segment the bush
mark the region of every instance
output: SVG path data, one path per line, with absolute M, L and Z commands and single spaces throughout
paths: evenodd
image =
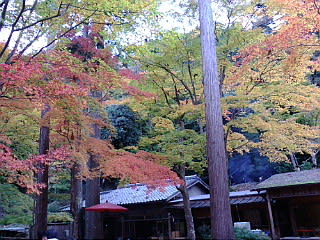
M 201 240 L 210 240 L 211 238 L 211 230 L 210 225 L 202 224 L 204 225 L 202 225 L 197 228 L 198 234 Z
M 19 224 L 28 225 L 32 223 L 33 199 L 29 195 L 22 193 L 15 185 L 6 183 L 4 184 L 0 184 L 0 225 Z
M 68 213 L 64 212 L 59 212 L 61 213 L 49 213 L 48 218 L 48 222 L 51 223 L 55 223 L 68 222 L 72 222 L 73 220 L 72 216 Z
M 263 233 L 255 233 L 249 230 L 242 228 L 235 228 L 235 236 L 237 240 L 270 240 L 270 237 L 266 235 L 266 234 L 262 232 Z

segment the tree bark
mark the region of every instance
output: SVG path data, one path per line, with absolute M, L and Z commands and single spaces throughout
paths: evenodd
M 185 165 L 183 164 L 175 167 L 175 171 L 181 180 L 183 180 L 184 184 L 185 185 L 178 186 L 177 188 L 180 192 L 182 194 L 184 207 L 184 212 L 186 224 L 187 232 L 187 239 L 194 240 L 196 239 L 195 232 L 193 217 L 192 212 L 189 195 L 186 184 L 185 177 Z
M 316 150 L 318 151 L 314 152 L 311 154 L 312 168 L 317 168 L 317 157 L 316 157 L 320 150 Z
M 81 218 L 82 198 L 82 180 L 78 178 L 79 171 L 79 167 L 76 163 L 71 170 L 71 213 L 73 217 L 74 221 L 73 222 L 72 232 L 72 236 L 74 239 L 78 239 L 82 238 L 82 235 L 80 230 L 81 228 Z
M 47 222 L 48 200 L 48 165 L 43 163 L 37 165 L 42 172 L 36 173 L 37 183 L 44 184 L 44 188 L 41 189 L 41 193 L 35 197 L 35 222 L 33 230 L 33 238 L 39 238 L 40 234 L 41 234 L 47 230 Z M 49 140 L 50 132 L 49 123 L 44 126 L 40 127 L 39 150 L 39 154 L 47 154 L 49 150 Z M 44 109 L 41 113 L 41 118 L 43 119 L 47 118 L 47 116 L 50 110 L 50 106 L 46 105 Z
M 101 213 L 91 212 L 86 211 L 85 214 L 85 239 L 103 239 L 102 218 Z M 100 178 L 94 178 L 86 180 L 85 195 L 85 207 L 89 207 L 100 203 Z M 88 163 L 88 168 L 91 170 L 99 166 L 95 155 L 90 155 Z M 99 126 L 95 125 L 94 128 L 94 138 L 100 138 L 100 130 Z
M 295 153 L 291 153 L 289 154 L 291 162 L 295 171 L 300 171 L 300 167 L 296 158 L 294 154 Z
M 220 96 L 220 84 L 218 72 L 216 52 L 216 43 L 214 29 L 214 25 L 212 17 L 211 0 L 199 0 L 198 2 L 199 6 L 200 28 L 203 64 L 204 83 L 204 87 L 206 107 L 206 122 L 207 144 L 207 152 L 209 164 L 208 169 L 209 175 L 210 191 L 211 231 L 213 239 L 234 239 L 234 233 L 231 214 L 231 209 L 229 199 L 227 164 L 226 150 L 225 148 Z
M 195 232 L 193 217 L 191 207 L 189 195 L 186 185 L 185 184 L 179 187 L 178 188 L 178 189 L 181 193 L 183 198 L 184 208 L 184 213 L 186 222 L 187 232 L 187 239 L 194 240 L 196 239 Z

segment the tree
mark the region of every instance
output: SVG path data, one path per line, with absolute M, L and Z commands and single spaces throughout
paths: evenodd
M 199 134 L 193 130 L 189 129 L 182 129 L 184 130 L 175 129 L 173 122 L 168 119 L 161 117 L 154 117 L 152 120 L 154 127 L 154 132 L 150 134 L 150 136 L 144 136 L 139 143 L 139 148 L 150 151 L 155 152 L 161 156 L 165 157 L 167 164 L 179 177 L 183 183 L 176 186 L 182 195 L 184 206 L 184 213 L 186 222 L 187 234 L 188 239 L 195 239 L 195 231 L 189 195 L 186 185 L 185 177 L 187 173 L 193 172 L 202 173 L 206 165 L 204 149 L 205 141 L 203 134 Z
M 222 113 L 220 99 L 220 83 L 218 75 L 217 59 L 216 54 L 216 41 L 214 31 L 214 26 L 212 18 L 211 1 L 207 0 L 199 0 L 200 31 L 203 61 L 204 87 L 206 103 L 207 152 L 209 165 L 210 201 L 212 231 L 212 236 L 217 239 L 234 239 L 234 235 L 229 198 L 227 164 L 227 158 L 224 140 L 224 133 L 222 121 Z
M 131 110 L 131 108 L 125 105 L 112 105 L 107 107 L 108 117 L 112 124 L 115 128 L 115 133 L 110 132 L 110 130 L 106 129 L 102 129 L 102 139 L 111 139 L 113 145 L 117 148 L 123 148 L 127 146 L 133 146 L 137 144 L 141 135 L 141 128 L 139 125 L 139 119 L 137 114 Z
M 34 57 L 74 31 L 78 31 L 82 26 L 90 23 L 107 26 L 111 30 L 116 32 L 122 30 L 130 28 L 139 14 L 144 11 L 152 10 L 155 6 L 155 1 L 139 1 L 129 5 L 125 2 L 95 1 L 89 0 L 78 2 L 71 0 L 56 0 L 50 1 L 38 0 L 30 1 L 24 0 L 20 1 L 14 0 L 5 0 L 0 3 L 1 19 L 0 32 L 7 31 L 7 37 L 4 41 L 4 45 L 0 51 L 0 58 L 6 63 L 12 62 L 13 57 L 20 58 L 28 50 L 34 48 Z M 42 46 L 36 46 L 41 38 L 45 38 L 48 41 Z
M 158 105 L 164 100 L 168 107 L 163 106 L 163 112 L 159 112 L 154 120 L 155 127 L 158 125 L 171 130 L 171 137 L 176 136 L 179 144 L 176 145 L 169 141 L 167 143 L 168 148 L 163 147 L 165 140 L 170 134 L 159 133 L 156 137 L 143 138 L 139 146 L 144 145 L 142 149 L 164 153 L 175 156 L 175 160 L 169 157 L 170 161 L 169 166 L 176 166 L 171 169 L 176 171 L 181 178 L 184 179 L 184 167 L 188 170 L 200 170 L 200 168 L 194 168 L 194 164 L 189 164 L 196 160 L 202 162 L 205 166 L 204 155 L 198 156 L 198 151 L 194 152 L 187 157 L 188 153 L 178 155 L 172 151 L 175 146 L 178 152 L 186 145 L 189 150 L 197 148 L 191 144 L 185 143 L 185 139 L 180 136 L 189 134 L 195 136 L 184 128 L 192 128 L 202 134 L 204 130 L 203 117 L 204 102 L 203 97 L 202 75 L 200 68 L 200 53 L 199 32 L 196 30 L 188 33 L 180 34 L 174 31 L 166 32 L 161 32 L 158 37 L 149 41 L 142 46 L 136 46 L 129 48 L 134 50 L 131 57 L 135 62 L 137 61 L 146 74 L 147 83 L 142 86 L 143 89 L 152 89 L 160 98 L 156 100 Z M 229 68 L 233 64 L 228 60 L 234 51 L 239 47 L 247 44 L 246 37 L 241 35 L 242 33 L 238 23 L 233 26 L 230 19 L 228 26 L 219 28 L 219 33 L 220 59 L 222 60 L 220 66 L 221 72 L 219 77 L 221 90 L 228 66 Z M 225 140 L 229 140 L 228 146 L 232 146 L 230 152 L 235 150 L 244 151 L 243 141 L 237 138 L 242 134 L 231 133 L 229 130 Z M 185 207 L 188 237 L 194 239 L 194 227 L 192 223 L 191 209 Z M 187 193 L 185 190 L 183 193 L 185 206 L 188 206 Z M 235 8 L 227 7 L 231 12 Z M 252 39 L 254 34 L 248 34 Z M 175 123 L 172 128 L 171 121 Z
M 282 18 L 286 24 L 279 23 L 279 30 L 275 30 L 273 34 L 268 36 L 262 41 L 245 47 L 233 58 L 235 65 L 226 80 L 226 88 L 233 92 L 233 96 L 229 96 L 224 99 L 235 107 L 237 104 L 242 107 L 246 106 L 251 108 L 252 112 L 239 120 L 231 121 L 229 126 L 239 127 L 248 132 L 256 132 L 259 136 L 259 140 L 250 146 L 260 148 L 261 153 L 269 157 L 271 161 L 276 162 L 282 161 L 291 162 L 296 170 L 301 169 L 297 160 L 297 155 L 309 155 L 312 160 L 319 149 L 319 125 L 300 121 L 302 116 L 311 115 L 318 111 L 319 101 L 319 88 L 307 81 L 309 76 L 317 72 L 318 64 L 316 53 L 319 42 L 316 32 L 317 27 L 312 19 L 319 19 L 317 7 L 313 1 L 306 1 L 301 3 L 294 1 L 271 1 L 262 8 L 264 13 L 274 10 L 281 10 Z M 290 8 L 284 7 L 285 2 L 290 4 Z M 297 12 L 302 15 L 297 18 Z M 289 38 L 291 41 L 282 41 Z
M 137 2 L 134 4 L 128 4 L 121 2 L 109 2 L 101 1 L 98 3 L 90 1 L 75 2 L 73 1 L 40 1 L 36 0 L 32 2 L 22 1 L 4 1 L 0 4 L 1 14 L 0 32 L 5 30 L 9 32 L 8 37 L 5 42 L 0 51 L 0 59 L 7 64 L 14 64 L 14 67 L 3 65 L 4 69 L 2 73 L 4 77 L 0 81 L 7 81 L 7 70 L 13 72 L 15 67 L 19 66 L 16 59 L 20 59 L 20 65 L 25 59 L 24 53 L 41 37 L 45 37 L 48 40 L 46 45 L 37 49 L 27 61 L 29 61 L 27 68 L 32 69 L 30 62 L 44 50 L 74 31 L 89 23 L 104 24 L 114 30 L 120 26 L 129 25 L 130 21 L 135 18 L 138 12 L 145 10 L 153 5 L 152 1 Z M 27 87 L 22 85 L 13 84 L 11 90 L 16 91 L 20 86 L 24 91 L 21 96 L 36 96 L 38 103 L 45 107 L 47 116 L 43 115 L 45 124 L 42 123 L 40 137 L 40 154 L 46 155 L 49 149 L 49 118 L 51 123 L 54 122 L 52 115 L 57 114 L 58 105 L 54 106 L 52 101 L 61 105 L 61 101 L 54 99 L 58 95 L 66 100 L 66 93 L 60 90 L 73 88 L 65 85 L 61 88 L 52 88 L 61 93 L 46 90 L 42 92 L 42 85 L 46 85 L 45 81 L 48 77 L 42 72 L 43 82 L 39 81 L 37 86 Z M 47 196 L 46 191 L 38 197 L 40 198 L 37 202 L 39 206 L 36 221 L 35 231 L 43 231 L 46 227 L 46 206 Z M 60 79 L 60 84 L 70 80 L 71 72 L 65 71 L 68 67 L 61 65 L 52 65 L 52 62 L 41 66 L 51 67 L 54 66 L 67 76 L 56 76 L 56 79 L 48 82 L 56 84 Z M 40 185 L 47 185 L 47 163 L 39 163 L 37 167 L 45 171 L 39 172 Z M 6 145 L 1 145 L 2 149 L 1 154 L 15 163 L 20 162 L 12 154 L 10 149 Z M 5 82 L 1 82 L 1 87 L 7 90 L 9 85 Z M 78 90 L 84 94 L 87 90 L 81 86 Z M 13 48 L 9 50 L 10 44 L 14 40 L 15 42 Z M 24 82 L 28 81 L 28 74 L 23 79 Z M 44 63 L 47 59 L 40 59 L 40 63 Z M 59 120 L 57 125 L 64 126 Z M 22 103 L 27 103 L 19 100 L 20 108 Z M 69 125 L 68 116 L 67 117 L 66 125 Z M 12 37 L 17 33 L 17 38 Z M 83 103 L 78 106 L 83 108 Z M 22 71 L 21 66 L 18 70 Z M 79 97 L 76 93 L 75 98 Z M 51 108 L 50 112 L 46 110 Z M 45 99 L 48 96 L 52 97 Z M 40 94 L 43 98 L 39 97 Z
M 1 225 L 17 224 L 21 224 L 28 225 L 32 223 L 32 215 L 33 201 L 31 197 L 26 194 L 21 193 L 16 186 L 9 184 L 5 183 L 1 183 L 0 186 L 1 210 L 2 216 L 0 220 Z

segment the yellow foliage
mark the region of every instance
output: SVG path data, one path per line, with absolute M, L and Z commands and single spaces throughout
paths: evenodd
M 163 133 L 171 131 L 175 129 L 174 125 L 172 121 L 166 118 L 158 117 L 154 117 L 153 119 L 152 117 L 152 122 L 154 125 L 155 131 L 158 133 Z

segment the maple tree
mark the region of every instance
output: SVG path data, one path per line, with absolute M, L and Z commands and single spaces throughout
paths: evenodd
M 88 106 L 96 108 L 104 98 L 94 99 L 88 94 L 104 90 L 108 90 L 112 87 L 130 90 L 133 96 L 142 93 L 129 85 L 127 81 L 118 81 L 120 77 L 110 65 L 114 66 L 114 62 L 104 61 L 113 59 L 108 51 L 94 51 L 95 41 L 100 35 L 92 35 L 93 39 L 77 38 L 73 39 L 74 45 L 80 47 L 84 53 L 87 52 L 95 58 L 83 64 L 83 55 L 73 56 L 65 52 L 57 51 L 52 51 L 45 56 L 39 54 L 47 47 L 69 35 L 81 25 L 90 22 L 102 23 L 115 29 L 120 25 L 129 25 L 131 19 L 142 9 L 146 10 L 153 3 L 144 1 L 133 4 L 126 4 L 126 2 L 101 2 L 97 3 L 89 1 L 77 3 L 71 1 L 59 2 L 52 1 L 48 7 L 46 2 L 34 1 L 33 5 L 27 6 L 26 1 L 14 2 L 5 1 L 1 3 L 2 21 L 1 30 L 9 29 L 9 35 L 1 50 L 1 57 L 6 64 L 12 61 L 12 65 L 2 64 L 1 78 L 3 99 L 9 98 L 7 102 L 3 101 L 2 108 L 9 107 L 19 109 L 35 109 L 39 111 L 44 108 L 48 109 L 45 116 L 37 120 L 42 124 L 40 138 L 45 142 L 40 141 L 40 149 L 41 157 L 34 157 L 29 161 L 20 162 L 7 146 L 2 144 L 2 159 L 6 158 L 7 162 L 2 162 L 8 171 L 8 175 L 23 171 L 17 167 L 10 167 L 18 164 L 23 165 L 25 171 L 34 169 L 29 165 L 35 164 L 41 170 L 38 174 L 44 176 L 39 185 L 43 188 L 47 181 L 47 170 L 50 157 L 47 153 L 49 146 L 49 129 L 51 129 L 51 147 L 58 146 L 64 143 L 69 144 L 69 150 L 76 149 L 71 155 L 75 157 L 87 156 L 91 146 L 84 137 L 91 134 L 90 128 L 86 127 L 92 119 L 88 114 L 83 114 L 83 110 Z M 28 63 L 23 62 L 26 58 L 22 55 L 40 36 L 41 31 L 48 38 L 48 44 L 35 52 Z M 38 212 L 39 218 L 37 225 L 42 221 L 41 227 L 46 228 L 46 192 L 38 202 L 44 206 L 39 208 Z M 8 48 L 14 32 L 20 33 L 12 50 Z M 77 152 L 83 143 L 88 144 L 87 152 Z M 32 173 L 27 186 L 32 190 L 37 190 L 32 184 Z M 79 17 L 78 21 L 68 24 L 75 13 Z M 23 43 L 23 37 L 28 40 L 26 46 L 18 46 Z M 48 36 L 47 31 L 42 31 L 46 28 L 52 32 Z M 3 138 L 6 144 L 10 144 L 9 139 Z M 11 10 L 18 12 L 16 16 L 11 14 Z M 26 184 L 25 178 L 18 183 Z M 93 121 L 104 126 L 100 120 Z M 96 63 L 98 58 L 103 61 Z M 21 107 L 27 104 L 29 108 Z M 101 71 L 102 67 L 107 70 Z M 44 129 L 47 133 L 44 136 Z M 47 28 L 47 24 L 52 27 Z M 15 103 L 14 107 L 10 103 Z M 104 141 L 104 146 L 108 144 Z
M 170 167 L 180 178 L 185 184 L 175 186 L 181 193 L 183 198 L 186 223 L 187 224 L 188 238 L 194 237 L 194 228 L 188 191 L 186 187 L 185 178 L 186 174 L 192 172 L 202 173 L 206 165 L 204 149 L 205 140 L 204 136 L 191 129 L 184 129 L 180 130 L 178 129 L 180 125 L 176 126 L 168 117 L 168 115 L 174 116 L 175 114 L 174 108 L 169 110 L 165 116 L 159 116 L 159 113 L 151 119 L 153 127 L 150 130 L 148 134 L 142 137 L 139 143 L 139 149 L 142 149 L 157 153 L 166 159 L 166 165 Z M 148 116 L 151 117 L 150 111 Z
M 1 2 L 0 7 L 1 15 L 0 32 L 7 32 L 7 37 L 4 41 L 4 45 L 0 52 L 0 57 L 5 63 L 10 63 L 13 57 L 20 57 L 30 49 L 34 49 L 33 57 L 37 55 L 69 34 L 74 31 L 79 31 L 83 25 L 94 24 L 105 26 L 114 33 L 118 31 L 131 28 L 137 17 L 142 12 L 147 13 L 151 11 L 155 8 L 155 1 L 137 1 L 128 3 L 127 1 L 97 1 L 88 0 L 79 2 L 71 0 L 56 0 L 50 1 L 38 0 L 30 1 L 24 0 L 20 1 L 12 0 L 6 0 Z M 46 39 L 46 42 L 39 46 L 39 39 Z
M 197 135 L 204 133 L 204 101 L 202 81 L 200 50 L 200 41 L 198 29 L 194 31 L 186 34 L 181 34 L 174 31 L 165 32 L 161 32 L 159 36 L 146 42 L 143 46 L 138 45 L 128 48 L 129 52 L 134 51 L 131 55 L 131 60 L 140 64 L 142 70 L 146 72 L 145 81 L 140 86 L 144 89 L 150 90 L 157 94 L 159 99 L 156 100 L 159 106 L 163 101 L 168 106 L 162 106 L 162 110 L 156 113 L 156 117 L 152 114 L 152 122 L 154 126 L 155 135 L 143 137 L 139 145 L 141 148 L 149 151 L 160 152 L 169 156 L 169 160 L 168 165 L 172 167 L 183 180 L 184 178 L 184 168 L 201 172 L 202 168 L 206 166 L 203 135 Z M 238 25 L 234 26 L 229 25 L 225 28 L 222 28 L 220 33 L 221 41 L 219 52 L 219 56 L 222 60 L 219 66 L 224 71 L 233 64 L 228 61 L 231 51 L 238 47 L 248 44 L 245 37 L 240 34 L 240 28 Z M 186 207 L 185 211 L 187 226 L 188 238 L 194 238 L 194 228 L 192 218 L 191 209 Z M 229 150 L 231 152 L 241 144 L 237 140 L 236 133 L 229 133 L 228 145 L 234 148 Z M 185 190 L 181 189 L 185 206 L 191 206 L 187 203 L 189 198 Z M 223 84 L 224 75 L 223 71 L 220 75 L 220 85 Z M 185 130 L 185 128 L 191 128 L 197 131 L 197 133 L 191 130 Z M 246 36 L 252 38 L 253 34 L 246 34 Z M 191 141 L 192 137 L 199 141 Z M 177 144 L 172 143 L 177 140 Z M 203 143 L 202 147 L 199 143 Z
M 38 84 L 33 87 L 30 83 L 27 88 L 30 97 L 35 105 L 29 107 L 34 108 L 38 105 L 40 109 L 43 104 L 50 103 L 50 127 L 53 133 L 51 138 L 52 146 L 64 143 L 68 143 L 71 148 L 68 152 L 75 158 L 72 158 L 78 161 L 75 163 L 83 166 L 82 176 L 97 176 L 85 170 L 88 154 L 92 153 L 98 155 L 103 153 L 104 161 L 113 159 L 118 154 L 112 154 L 112 146 L 105 141 L 100 140 L 94 141 L 90 136 L 90 126 L 93 119 L 87 114 L 83 114 L 83 110 L 87 105 L 88 102 L 94 105 L 98 104 L 97 98 L 92 98 L 88 97 L 88 92 L 89 86 L 97 90 L 99 86 L 103 86 L 106 90 L 110 88 L 112 77 L 116 80 L 115 85 L 120 86 L 119 77 L 107 67 L 108 72 L 96 74 L 96 71 L 99 67 L 93 64 L 94 70 L 91 75 L 87 74 L 88 66 L 80 66 L 82 62 L 77 58 L 67 54 L 62 54 L 58 51 L 53 51 L 44 58 L 40 57 L 36 59 L 40 62 L 45 62 L 44 68 L 46 69 L 46 82 L 36 81 L 36 84 L 41 83 L 41 88 Z M 3 145 L 4 151 L 1 159 L 3 168 L 11 171 L 9 177 L 15 177 L 13 170 L 21 172 L 23 171 L 15 165 L 19 163 L 26 173 L 35 168 L 32 164 L 37 165 L 41 162 L 47 164 L 63 160 L 64 156 L 62 150 L 45 155 L 34 156 L 27 161 L 22 162 L 15 158 L 9 148 Z M 9 84 L 4 84 L 3 92 L 9 95 L 11 90 L 14 94 L 19 88 Z M 3 71 L 3 75 L 7 74 L 5 79 L 10 83 L 9 73 L 10 69 L 7 72 Z M 15 108 L 8 101 L 8 105 L 4 105 L 4 101 L 2 107 L 8 107 Z M 109 84 L 105 82 L 105 78 L 109 72 Z M 11 160 L 11 165 L 4 161 L 4 157 Z M 84 82 L 73 84 L 75 78 Z M 94 121 L 104 126 L 106 125 L 98 119 Z M 134 156 L 130 157 L 124 158 L 129 162 Z M 46 120 L 41 123 L 48 127 Z M 19 183 L 26 183 L 24 178 Z M 143 176 L 153 177 L 156 174 Z M 101 78 L 93 78 L 93 74 Z M 50 69 L 51 66 L 56 66 L 57 68 Z M 146 161 L 139 161 L 140 165 Z M 124 87 L 129 86 L 124 82 Z M 140 91 L 134 91 L 134 95 Z M 159 165 L 151 165 L 155 168 Z M 164 169 L 159 173 L 165 173 Z M 175 177 L 168 172 L 169 176 Z M 131 86 L 127 89 L 134 89 Z M 105 149 L 105 152 L 98 149 Z M 66 162 L 62 161 L 65 167 Z M 15 94 L 14 99 L 18 99 Z M 29 175 L 32 181 L 32 175 Z M 131 177 L 128 174 L 126 178 Z M 24 81 L 29 79 L 21 79 Z M 70 165 L 73 165 L 71 160 Z
M 313 166 L 317 166 L 315 158 L 319 148 L 318 138 L 319 134 L 319 125 L 305 124 L 298 120 L 300 116 L 317 113 L 319 104 L 319 88 L 309 83 L 307 77 L 317 72 L 319 63 L 314 54 L 317 50 L 319 40 L 316 34 L 318 27 L 311 19 L 319 18 L 316 4 L 311 1 L 290 1 L 291 8 L 284 7 L 284 3 L 290 3 L 285 1 L 270 1 L 270 7 L 265 7 L 264 12 L 278 9 L 281 5 L 282 22 L 279 23 L 280 29 L 257 44 L 253 44 L 246 47 L 233 59 L 237 62 L 229 74 L 226 84 L 226 91 L 234 91 L 234 96 L 226 97 L 225 101 L 234 107 L 243 108 L 242 114 L 248 116 L 228 123 L 236 127 L 242 127 L 245 131 L 259 133 L 260 137 L 259 142 L 254 143 L 242 136 L 243 142 L 248 142 L 251 147 L 256 147 L 273 162 L 290 161 L 296 170 L 300 168 L 296 158 L 296 154 L 312 155 Z M 245 114 L 245 106 L 252 109 L 252 114 Z M 286 42 L 282 39 L 291 39 Z M 240 84 L 237 88 L 234 84 Z

